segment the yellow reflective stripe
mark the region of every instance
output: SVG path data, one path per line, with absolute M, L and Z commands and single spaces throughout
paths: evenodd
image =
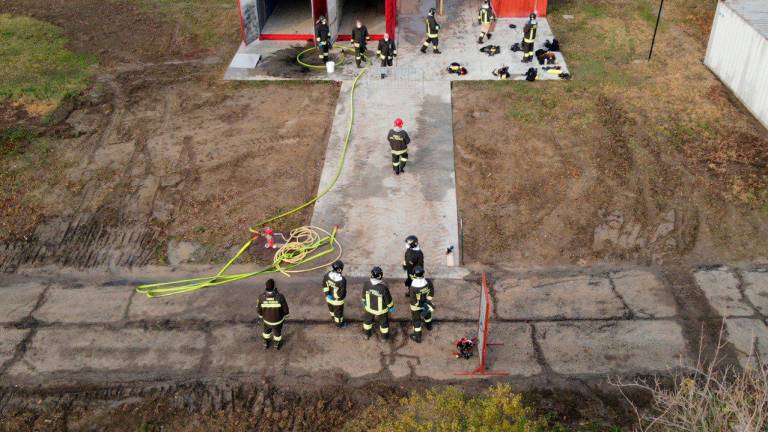
M 344 305 L 345 301 L 346 300 L 329 300 L 326 298 L 327 303 L 331 305 L 337 306 Z
M 406 149 L 404 150 L 391 150 L 391 153 L 394 155 L 398 155 L 398 156 L 403 154 L 407 152 L 408 150 Z
M 273 336 L 274 341 L 278 342 L 282 340 L 282 335 L 280 336 Z
M 387 313 L 388 310 L 386 309 L 380 311 L 376 311 L 366 306 L 365 309 L 365 311 L 370 313 L 374 315 L 382 315 L 386 313 Z
M 281 306 L 282 305 L 278 303 L 276 304 L 272 303 L 268 303 L 266 304 L 262 304 L 261 307 L 264 308 L 280 308 Z
M 285 321 L 285 317 L 280 320 L 281 321 L 275 322 L 271 322 L 264 320 L 263 319 L 264 324 L 271 325 L 278 325 L 284 322 Z
M 417 305 L 413 306 L 415 305 L 410 305 L 411 312 L 412 311 L 420 311 L 422 308 L 419 306 Z
M 380 327 L 380 331 L 382 334 L 386 334 L 389 333 L 389 328 L 387 327 Z
M 364 330 L 368 330 L 372 329 L 373 325 L 374 324 L 371 324 L 363 323 L 363 328 Z

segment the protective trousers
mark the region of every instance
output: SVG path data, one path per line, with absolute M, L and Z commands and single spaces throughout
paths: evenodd
M 492 20 L 488 22 L 483 22 L 481 25 L 481 32 L 479 37 L 479 41 L 481 41 L 488 35 L 492 34 L 495 30 L 496 22 L 495 20 Z
M 432 313 L 427 309 L 420 309 L 416 310 L 412 310 L 412 323 L 415 332 L 422 332 L 422 323 L 431 323 L 432 319 Z
M 434 35 L 427 35 L 422 47 L 422 52 L 426 52 L 427 47 L 428 49 L 430 44 L 435 52 L 438 48 L 439 39 L 437 34 Z
M 367 332 L 373 329 L 374 323 L 378 323 L 380 331 L 382 335 L 389 333 L 389 312 L 378 315 L 375 315 L 367 311 L 365 311 L 363 323 L 363 330 Z
M 403 170 L 408 160 L 408 155 L 407 150 L 391 150 L 392 156 L 392 161 L 393 169 L 397 172 Z
M 328 308 L 331 316 L 336 324 L 340 324 L 344 322 L 343 312 L 344 310 L 344 304 L 336 305 L 328 303 Z
M 327 62 L 329 59 L 330 43 L 327 41 L 323 42 L 319 43 L 320 56 L 319 54 L 320 59 L 324 62 Z
M 283 322 L 272 324 L 262 320 L 263 328 L 262 338 L 266 341 L 271 339 L 279 343 L 282 339 L 282 332 Z
M 356 53 L 355 61 L 356 59 L 356 64 L 359 68 L 364 59 L 367 48 L 365 43 L 359 43 L 355 42 L 354 44 Z

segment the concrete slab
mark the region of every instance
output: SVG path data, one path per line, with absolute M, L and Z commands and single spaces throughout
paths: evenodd
M 635 270 L 612 273 L 610 276 L 616 291 L 623 299 L 625 303 L 632 311 L 635 317 L 644 318 L 667 318 L 675 316 L 677 312 L 676 302 L 669 289 L 661 283 L 657 276 L 650 272 Z
M 57 322 L 66 323 L 107 323 L 118 322 L 122 320 L 130 298 L 135 288 L 130 286 L 105 287 L 91 286 L 81 288 L 74 288 L 54 287 L 49 290 L 45 303 L 32 315 L 37 319 L 47 323 Z
M 726 326 L 728 333 L 728 341 L 732 343 L 737 351 L 740 362 L 742 366 L 746 366 L 750 363 L 750 359 L 755 360 L 755 354 L 759 354 L 764 365 L 768 357 L 768 325 L 764 322 L 758 319 L 738 318 L 734 318 L 726 320 Z
M 762 315 L 768 316 L 768 271 L 753 271 L 751 272 L 743 272 L 742 277 L 745 285 L 744 290 L 746 296 Z
M 278 0 L 273 13 L 268 17 L 262 30 L 262 34 L 314 34 L 314 21 L 312 15 L 312 3 L 305 0 Z
M 612 290 L 609 278 L 583 275 L 559 278 L 540 278 L 510 279 L 495 281 L 492 290 L 495 300 L 496 316 L 501 319 L 520 320 L 588 319 L 599 319 L 622 318 L 629 313 Z
M 8 361 L 12 359 L 19 343 L 26 337 L 30 330 L 26 330 L 11 328 L 4 328 L 0 327 L 0 367 L 4 366 Z
M 697 284 L 702 290 L 713 307 L 724 317 L 751 316 L 756 312 L 744 301 L 742 294 L 739 290 L 739 281 L 735 274 L 727 267 L 720 267 L 713 269 L 699 270 L 694 273 L 694 278 Z
M 679 365 L 681 359 L 687 361 L 685 340 L 680 325 L 673 321 L 618 321 L 609 323 L 584 322 L 576 323 L 549 323 L 535 324 L 537 338 L 546 360 L 553 370 L 562 374 L 625 374 L 662 372 Z
M 46 383 L 78 381 L 104 384 L 106 375 L 110 381 L 129 380 L 133 379 L 152 380 L 182 375 L 198 370 L 206 345 L 205 333 L 199 331 L 126 329 L 116 330 L 91 327 L 87 328 L 45 328 L 39 329 L 21 360 L 13 365 L 6 374 L 14 383 Z
M 504 345 L 495 345 L 488 348 L 487 368 L 492 371 L 506 372 L 513 376 L 532 376 L 541 373 L 542 369 L 536 358 L 532 336 L 532 326 L 527 324 L 492 322 L 490 328 L 489 339 L 490 343 L 499 343 Z
M 425 254 L 427 273 L 435 276 L 435 268 L 444 264 L 446 247 L 459 245 L 451 119 L 450 84 L 443 82 L 376 81 L 367 79 L 359 90 L 356 106 L 356 118 L 344 169 L 333 190 L 315 205 L 312 220 L 313 225 L 329 227 L 339 225 L 339 238 L 345 249 L 344 261 L 356 264 L 398 266 L 402 261 L 405 236 L 417 234 Z M 346 82 L 342 86 L 319 189 L 324 191 L 334 178 L 347 129 L 351 84 Z M 402 117 L 412 139 L 406 173 L 399 176 L 393 174 L 389 149 L 386 136 L 395 117 Z
M 16 322 L 26 317 L 30 314 L 37 303 L 41 294 L 46 288 L 47 284 L 40 282 L 27 282 L 9 286 L 4 286 L 0 287 L 0 323 L 9 323 Z

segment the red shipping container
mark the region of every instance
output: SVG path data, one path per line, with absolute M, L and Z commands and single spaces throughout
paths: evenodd
M 538 16 L 546 17 L 547 5 L 547 0 L 492 0 L 493 6 L 498 17 L 528 17 L 531 12 L 536 11 Z

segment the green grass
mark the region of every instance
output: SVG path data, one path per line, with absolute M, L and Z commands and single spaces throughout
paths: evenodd
M 26 103 L 44 102 L 54 106 L 66 96 L 79 93 L 87 86 L 92 72 L 90 67 L 97 62 L 93 56 L 73 53 L 65 48 L 67 41 L 59 27 L 27 17 L 17 17 L 6 14 L 0 14 L 0 78 L 0 100 L 9 99 Z

